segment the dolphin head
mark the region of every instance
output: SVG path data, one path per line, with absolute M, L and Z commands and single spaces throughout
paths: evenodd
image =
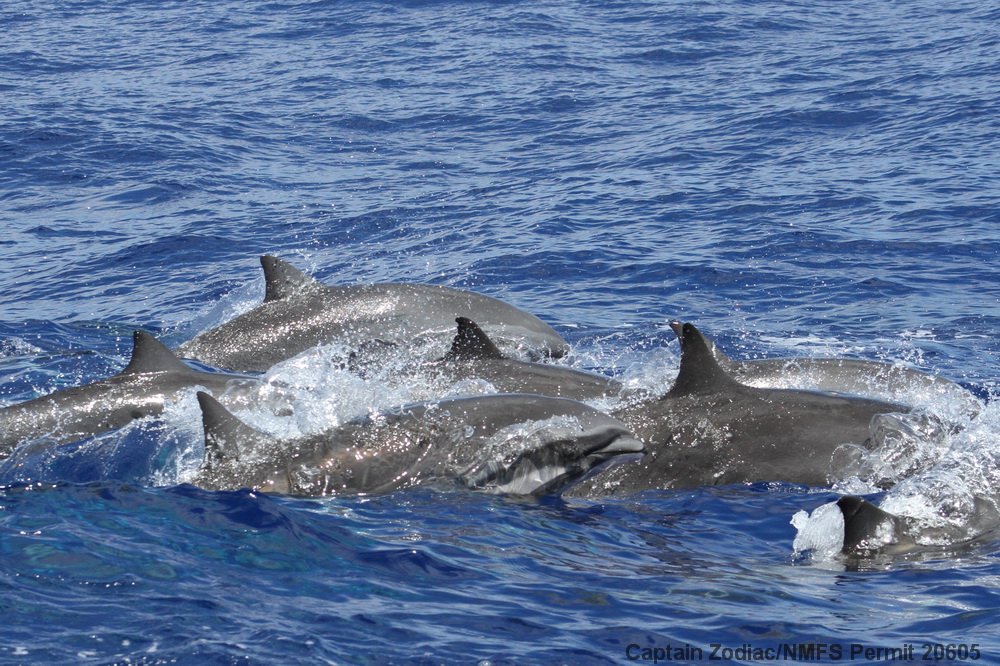
M 640 459 L 645 452 L 645 447 L 623 424 L 606 415 L 595 413 L 596 418 L 582 419 L 578 426 L 565 426 L 542 430 L 540 439 L 512 456 L 490 458 L 473 467 L 458 478 L 466 487 L 498 493 L 538 496 L 560 493 L 579 482 L 615 465 Z

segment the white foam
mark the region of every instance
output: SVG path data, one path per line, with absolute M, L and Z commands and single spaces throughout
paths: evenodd
M 803 510 L 796 513 L 791 520 L 791 524 L 798 530 L 793 542 L 793 550 L 796 556 L 809 555 L 815 561 L 832 561 L 836 559 L 843 547 L 845 525 L 842 512 L 834 502 L 818 506 L 811 514 Z

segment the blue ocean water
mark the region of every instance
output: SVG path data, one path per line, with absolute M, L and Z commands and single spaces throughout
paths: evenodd
M 677 347 L 667 321 L 693 321 L 733 356 L 848 355 L 909 365 L 957 380 L 987 406 L 952 444 L 952 464 L 925 471 L 926 488 L 1000 479 L 996 462 L 1000 226 L 998 172 L 1000 81 L 996 6 L 978 2 L 809 3 L 742 0 L 715 2 L 235 1 L 197 2 L 13 0 L 0 8 L 0 258 L 0 401 L 6 405 L 112 374 L 129 358 L 132 329 L 143 327 L 173 345 L 248 308 L 262 296 L 259 254 L 278 255 L 327 282 L 420 281 L 478 290 L 529 310 L 557 328 L 575 347 L 569 363 L 665 389 L 677 368 Z M 794 550 L 793 518 L 857 487 L 813 488 L 780 483 L 700 488 L 602 500 L 518 499 L 417 489 L 372 498 L 313 500 L 197 490 L 182 483 L 198 459 L 197 407 L 189 400 L 160 419 L 2 464 L 0 482 L 0 663 L 148 664 L 443 663 L 641 663 L 644 648 L 682 648 L 677 662 L 724 660 L 759 664 L 740 647 L 827 646 L 811 660 L 857 663 L 921 661 L 1000 663 L 997 547 L 990 544 L 960 554 L 860 567 Z M 336 418 L 409 398 L 397 387 L 367 385 L 313 363 L 289 363 L 273 372 L 311 395 L 310 419 Z M 864 648 L 914 648 L 893 661 Z M 950 405 L 928 400 L 923 408 L 947 414 Z

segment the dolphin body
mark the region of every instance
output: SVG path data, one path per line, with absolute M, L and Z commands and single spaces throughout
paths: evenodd
M 707 341 L 719 365 L 737 381 L 751 385 L 773 387 L 808 387 L 813 390 L 873 396 L 902 395 L 914 391 L 920 391 L 958 405 L 968 416 L 974 416 L 982 410 L 982 404 L 971 392 L 949 379 L 899 365 L 872 360 L 841 357 L 796 357 L 742 360 L 733 359 L 725 354 L 712 341 Z
M 856 496 L 843 496 L 836 502 L 844 518 L 844 538 L 842 552 L 850 561 L 879 559 L 962 552 L 970 550 L 976 546 L 1000 537 L 1000 510 L 997 506 L 996 498 L 975 497 L 972 521 L 967 525 L 921 529 L 913 520 L 887 512 L 866 499 Z M 917 541 L 921 536 L 934 541 L 933 545 L 922 544 Z
M 636 402 L 612 413 L 647 445 L 647 455 L 635 464 L 623 465 L 570 491 L 571 495 L 588 496 L 717 484 L 775 481 L 826 486 L 837 469 L 832 457 L 841 445 L 854 443 L 869 446 L 871 418 L 881 413 L 908 412 L 908 406 L 865 398 L 790 389 L 763 389 L 742 384 L 729 375 L 717 362 L 708 342 L 692 324 L 671 323 L 681 342 L 682 353 L 679 374 L 672 388 L 661 398 Z
M 376 339 L 407 344 L 422 335 L 451 329 L 456 316 L 470 316 L 499 336 L 554 357 L 563 356 L 568 350 L 568 345 L 553 329 L 533 315 L 491 297 L 453 288 L 425 284 L 391 283 L 328 287 L 276 257 L 261 256 L 266 285 L 264 301 L 259 306 L 215 328 L 203 332 L 176 349 L 178 355 L 231 371 L 246 372 L 263 372 L 275 364 L 320 344 L 339 342 L 354 346 Z
M 446 479 L 469 488 L 521 495 L 554 494 L 604 467 L 643 454 L 644 448 L 620 422 L 577 401 L 530 395 L 498 395 L 456 398 L 411 405 L 392 412 L 355 419 L 329 431 L 290 440 L 282 441 L 249 428 L 206 393 L 199 393 L 205 433 L 206 456 L 193 484 L 213 491 L 248 487 L 255 490 L 300 496 L 352 495 L 378 493 Z M 534 430 L 518 431 L 520 424 L 538 424 Z
M 507 357 L 477 323 L 466 317 L 456 317 L 457 330 L 450 349 L 440 360 L 405 367 L 401 374 L 415 373 L 437 375 L 450 384 L 478 379 L 488 382 L 500 393 L 516 393 L 541 395 L 587 401 L 618 395 L 624 386 L 616 380 L 604 375 L 550 363 L 529 362 Z M 389 343 L 379 342 L 352 354 L 349 365 L 352 371 L 363 376 L 374 374 L 389 364 L 388 357 L 399 353 L 398 347 Z
M 120 373 L 88 384 L 67 389 L 0 409 L 0 459 L 6 458 L 21 442 L 44 438 L 47 445 L 56 445 L 85 438 L 127 425 L 132 420 L 161 413 L 168 402 L 178 399 L 185 389 L 198 386 L 220 395 L 235 381 L 257 385 L 257 380 L 247 377 L 196 371 L 187 366 L 152 335 L 143 331 L 135 331 L 133 335 L 134 346 L 131 360 Z

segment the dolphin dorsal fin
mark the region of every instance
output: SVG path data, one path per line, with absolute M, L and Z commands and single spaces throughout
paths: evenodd
M 694 325 L 687 323 L 671 322 L 670 326 L 677 335 L 681 343 L 681 359 L 679 372 L 676 380 L 668 395 L 674 396 L 691 394 L 716 392 L 740 384 L 719 365 L 712 350 L 712 344 Z
M 239 457 L 240 450 L 239 441 L 252 441 L 266 437 L 241 421 L 208 393 L 199 391 L 197 396 L 202 412 L 202 418 L 205 440 L 205 456 L 204 469 L 212 470 Z
M 456 317 L 458 329 L 450 349 L 445 356 L 446 360 L 498 359 L 505 358 L 502 353 L 483 330 L 471 319 L 464 317 Z
M 275 301 L 293 296 L 304 291 L 324 286 L 318 281 L 277 257 L 263 255 L 260 259 L 265 278 L 265 293 L 264 302 Z
M 847 553 L 874 548 L 883 545 L 887 533 L 895 535 L 899 521 L 897 517 L 881 509 L 872 503 L 860 497 L 854 496 L 843 496 L 836 502 L 841 511 L 844 519 L 844 537 L 843 552 Z
M 191 369 L 178 359 L 175 355 L 150 333 L 136 329 L 133 334 L 133 353 L 130 361 L 120 374 L 131 374 L 174 371 L 191 371 Z

